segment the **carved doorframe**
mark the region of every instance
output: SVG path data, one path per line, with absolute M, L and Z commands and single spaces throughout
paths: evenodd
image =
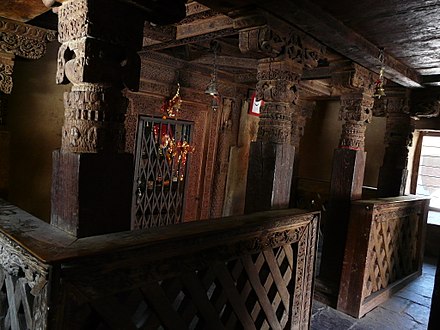
M 202 103 L 188 102 L 184 102 L 182 106 L 182 110 L 179 116 L 179 120 L 193 122 L 192 141 L 195 151 L 191 156 L 188 168 L 185 197 L 184 216 L 183 222 L 188 221 L 203 219 L 204 214 L 209 214 L 209 206 L 210 195 L 206 193 L 206 187 L 211 187 L 214 159 L 215 155 L 211 156 L 207 154 L 207 151 L 212 149 L 216 144 L 217 138 L 217 115 L 212 113 L 208 106 Z M 126 151 L 134 154 L 137 129 L 138 125 L 139 116 L 143 115 L 148 116 L 156 116 L 160 115 L 160 108 L 162 104 L 163 98 L 143 92 L 135 93 L 126 93 L 130 101 L 125 124 L 126 128 Z

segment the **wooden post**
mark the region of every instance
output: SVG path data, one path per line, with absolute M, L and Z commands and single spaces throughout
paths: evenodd
M 381 108 L 380 112 L 386 114 L 385 153 L 383 163 L 380 169 L 378 184 L 378 197 L 391 197 L 404 195 L 408 171 L 407 170 L 409 147 L 412 140 L 412 133 L 414 129 L 413 122 L 409 113 L 408 98 L 405 89 L 395 89 L 387 88 L 386 97 L 375 102 L 375 108 Z
M 53 157 L 53 172 L 51 224 L 78 237 L 88 236 L 129 229 L 133 170 L 132 155 L 124 153 L 124 141 L 125 137 L 124 120 L 128 102 L 120 90 L 125 86 L 131 89 L 137 89 L 139 81 L 140 61 L 136 53 L 142 44 L 142 35 L 144 20 L 140 12 L 117 1 L 91 0 L 80 0 L 76 1 L 65 1 L 58 9 L 59 22 L 58 27 L 60 46 L 58 57 L 57 84 L 72 82 L 72 90 L 64 94 L 65 119 L 62 131 L 62 143 L 61 150 L 55 151 Z
M 350 62 L 342 62 L 334 65 L 332 76 L 334 86 L 342 88 L 344 92 L 341 97 L 341 106 L 339 117 L 345 121 L 342 128 L 342 132 L 338 148 L 334 151 L 333 167 L 330 186 L 329 216 L 324 226 L 323 248 L 320 277 L 336 289 L 332 296 L 337 295 L 347 234 L 351 201 L 361 199 L 366 155 L 364 147 L 366 124 L 370 121 L 372 114 L 372 108 L 374 103 L 371 86 L 374 80 L 370 71 Z
M 257 52 L 264 53 L 267 57 L 259 61 L 257 76 L 257 100 L 264 100 L 264 106 L 261 110 L 257 141 L 251 143 L 246 193 L 245 213 L 289 207 L 292 176 L 295 152 L 295 146 L 292 137 L 296 135 L 299 92 L 299 82 L 304 67 L 311 67 L 317 64 L 318 55 L 322 50 L 311 51 L 316 45 L 306 48 L 302 41 L 302 36 L 294 33 L 290 28 L 285 25 L 283 30 L 277 21 L 273 26 L 266 25 L 240 32 L 240 48 L 242 52 Z M 248 19 L 241 17 L 238 25 L 257 21 L 255 14 Z M 259 19 L 271 21 L 267 17 Z M 310 56 L 312 53 L 317 56 Z

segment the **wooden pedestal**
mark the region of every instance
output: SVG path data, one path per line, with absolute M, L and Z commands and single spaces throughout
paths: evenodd
M 132 192 L 133 170 L 132 154 L 83 154 L 65 153 L 58 150 L 53 153 L 52 209 L 51 218 L 51 224 L 77 237 L 83 237 L 120 231 L 129 230 L 130 226 L 130 212 Z

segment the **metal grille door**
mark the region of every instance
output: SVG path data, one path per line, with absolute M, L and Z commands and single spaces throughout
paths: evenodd
M 188 154 L 183 151 L 190 141 L 191 123 L 174 120 L 167 120 L 145 117 L 141 117 L 139 122 L 136 152 L 133 201 L 132 206 L 132 229 L 148 228 L 179 223 L 183 218 L 184 194 L 188 158 Z

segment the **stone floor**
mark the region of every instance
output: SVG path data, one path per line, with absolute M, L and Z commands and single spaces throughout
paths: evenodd
M 362 319 L 356 319 L 335 310 L 321 303 L 314 301 L 312 313 L 311 330 L 373 330 L 377 329 L 384 330 L 423 330 L 427 329 L 433 287 L 436 268 L 435 260 L 426 260 L 423 269 L 423 274 L 417 279 L 394 295 L 393 297 L 368 313 Z

